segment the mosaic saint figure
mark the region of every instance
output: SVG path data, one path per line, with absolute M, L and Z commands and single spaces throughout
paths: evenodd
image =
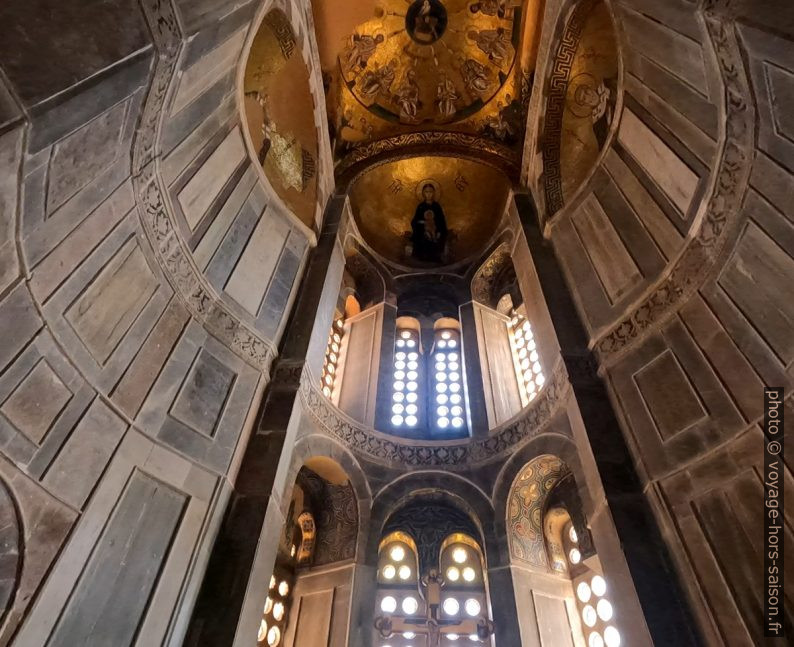
M 417 207 L 411 223 L 412 229 L 413 256 L 420 260 L 432 262 L 441 262 L 445 248 L 448 231 L 445 217 L 442 207 L 435 199 L 435 187 L 430 183 L 426 183 L 422 189 L 423 200 Z
M 481 94 L 486 92 L 489 86 L 488 79 L 488 70 L 482 63 L 470 58 L 465 61 L 461 67 L 461 74 L 463 78 L 466 89 L 470 92 L 476 94 Z
M 504 17 L 504 0 L 481 0 L 471 5 L 470 9 L 472 13 L 482 13 L 483 15 Z
M 419 87 L 416 81 L 416 72 L 413 70 L 408 70 L 404 79 L 398 88 L 395 100 L 400 106 L 400 120 L 410 123 L 415 123 L 416 121 L 419 104 Z
M 503 28 L 493 29 L 494 30 L 470 31 L 467 36 L 475 42 L 481 51 L 488 55 L 489 59 L 501 65 L 504 62 L 509 58 L 510 50 L 510 40 L 508 35 Z
M 379 96 L 383 94 L 388 94 L 395 79 L 396 60 L 392 60 L 380 69 L 368 70 L 363 74 L 360 91 L 363 97 L 367 98 L 373 101 Z
M 429 44 L 438 39 L 439 35 L 438 31 L 439 19 L 435 13 L 429 0 L 424 0 L 423 4 L 415 18 L 412 35 L 414 39 L 420 42 Z
M 347 67 L 352 71 L 363 70 L 379 45 L 384 41 L 384 36 L 381 34 L 374 36 L 366 34 L 353 34 L 344 55 Z
M 456 112 L 455 102 L 459 98 L 454 84 L 450 78 L 442 70 L 440 79 L 437 88 L 437 105 L 439 114 L 444 118 L 451 118 Z

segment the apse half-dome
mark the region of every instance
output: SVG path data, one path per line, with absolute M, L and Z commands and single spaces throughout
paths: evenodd
M 254 154 L 273 188 L 289 209 L 305 224 L 310 227 L 314 224 L 317 198 L 318 135 L 314 115 L 314 105 L 310 88 L 310 74 L 292 27 L 284 13 L 277 8 L 266 14 L 253 39 L 246 63 L 243 82 L 244 92 L 245 122 Z
M 390 162 L 370 169 L 358 177 L 350 191 L 351 207 L 360 233 L 369 246 L 386 260 L 409 267 L 432 268 L 456 263 L 480 253 L 492 238 L 501 218 L 510 189 L 509 181 L 501 172 L 489 166 L 466 160 L 443 157 L 420 157 Z M 426 187 L 433 187 L 430 203 L 425 198 Z M 433 216 L 425 216 L 428 210 Z M 441 211 L 443 222 L 438 218 Z

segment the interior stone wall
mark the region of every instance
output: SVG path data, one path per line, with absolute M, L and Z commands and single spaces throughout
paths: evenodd
M 236 469 L 264 388 L 308 252 L 316 242 L 316 233 L 296 224 L 251 158 L 240 120 L 237 75 L 252 24 L 277 3 L 286 12 L 297 36 L 295 44 L 311 70 L 318 135 L 326 151 L 328 139 L 310 12 L 300 3 L 142 0 L 25 3 L 12 0 L 0 8 L 4 34 L 0 48 L 0 403 L 0 514 L 3 520 L 3 570 L 0 574 L 0 645 L 180 644 Z M 321 211 L 333 187 L 328 151 L 318 164 Z
M 580 196 L 548 222 L 549 233 L 590 336 L 636 462 L 708 644 L 743 645 L 763 643 L 761 574 L 762 446 L 763 386 L 783 386 L 786 398 L 787 436 L 791 436 L 794 317 L 790 295 L 794 270 L 794 212 L 785 194 L 794 184 L 794 92 L 794 9 L 784 2 L 619 0 L 613 3 L 622 43 L 624 106 L 613 144 Z M 785 545 L 792 548 L 791 519 L 787 514 Z M 786 461 L 786 488 L 792 484 L 791 463 Z

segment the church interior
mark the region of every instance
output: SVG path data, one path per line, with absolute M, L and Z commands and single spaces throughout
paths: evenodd
M 794 59 L 794 3 L 779 0 L 3 0 L 0 17 L 0 646 L 35 647 L 667 647 L 785 645 L 794 637 L 794 202 Z M 770 459 L 779 485 L 779 586 L 770 587 L 766 538 Z M 769 456 L 770 399 L 780 401 L 780 455 Z

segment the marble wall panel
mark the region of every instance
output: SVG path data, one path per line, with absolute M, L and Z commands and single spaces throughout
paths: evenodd
M 189 322 L 143 404 L 136 420 L 140 426 L 162 442 L 209 469 L 223 473 L 229 464 L 254 395 L 260 375 L 194 322 Z

